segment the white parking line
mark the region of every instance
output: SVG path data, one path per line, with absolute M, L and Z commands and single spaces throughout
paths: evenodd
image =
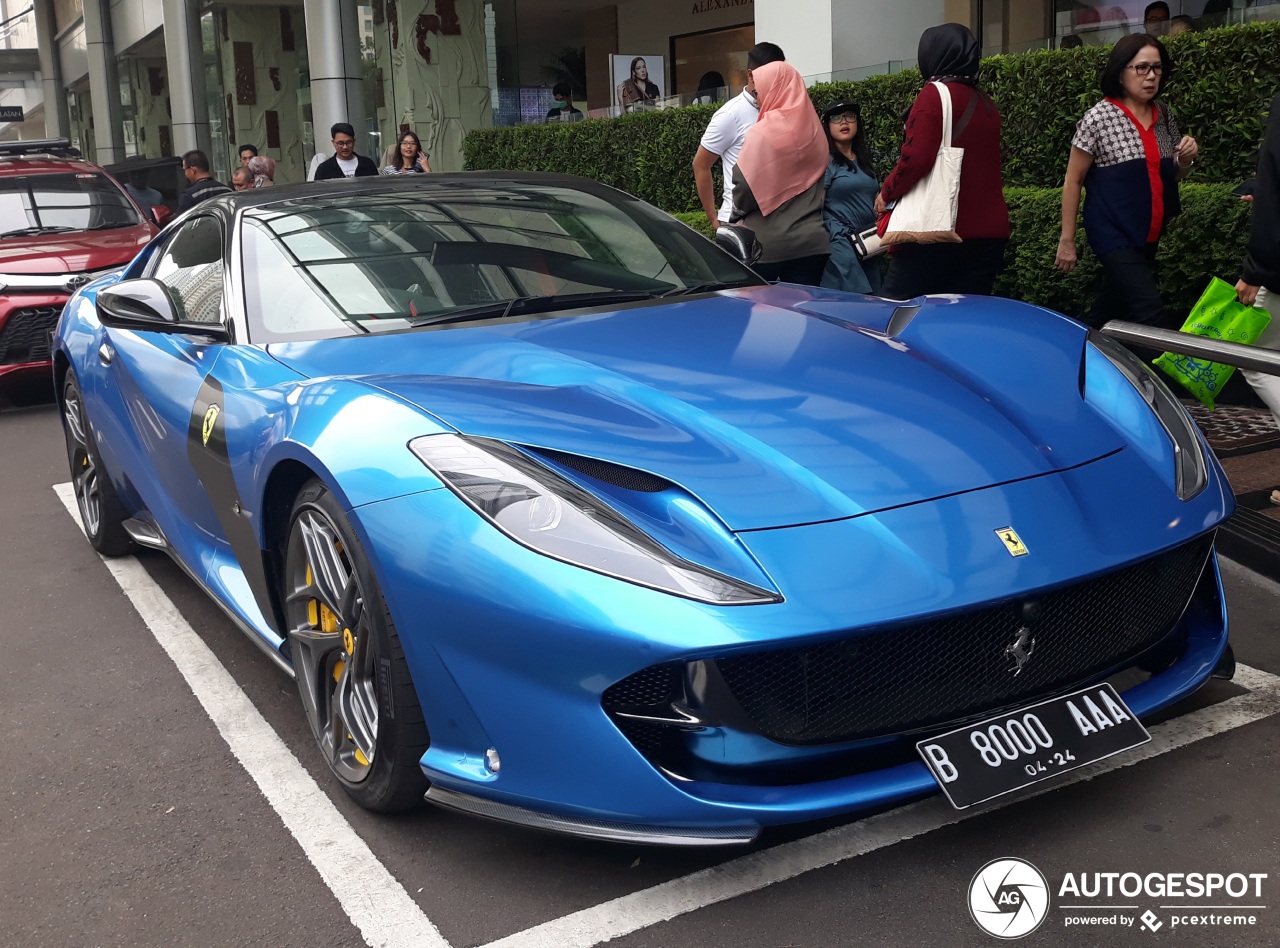
M 233 753 L 256 783 L 370 948 L 449 948 L 448 942 L 362 840 L 254 706 L 203 640 L 197 635 L 135 557 L 102 559 L 161 647 L 165 650 Z M 53 489 L 77 523 L 81 521 L 71 484 L 58 484 Z
M 481 948 L 589 948 L 685 914 L 906 840 L 1168 752 L 1280 712 L 1280 677 L 1240 664 L 1234 681 L 1250 692 L 1149 728 L 1153 740 L 1145 745 L 1088 766 L 1032 792 L 958 812 L 939 795 L 789 843 L 767 849 L 559 918 L 489 943 Z M 165 649 L 239 761 L 246 768 L 369 945 L 378 948 L 451 948 L 445 939 L 334 806 L 134 556 L 103 560 L 160 645 Z M 53 487 L 76 523 L 81 523 L 70 483 Z
M 1234 680 L 1251 692 L 1149 728 L 1153 740 L 1139 748 L 1083 768 L 1032 793 L 965 811 L 956 811 L 939 795 L 805 838 L 761 851 L 559 918 L 490 943 L 482 948 L 588 948 L 685 914 L 932 831 L 1122 767 L 1142 761 L 1280 712 L 1280 677 L 1241 664 Z

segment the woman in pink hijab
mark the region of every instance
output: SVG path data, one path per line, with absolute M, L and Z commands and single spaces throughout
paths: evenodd
M 798 71 L 787 62 L 772 62 L 750 71 L 759 104 L 759 119 L 748 131 L 734 171 L 733 209 L 730 222 L 752 229 L 764 252 L 754 268 L 765 279 L 818 286 L 829 255 L 829 243 L 823 223 L 824 175 L 829 159 L 825 133 Z

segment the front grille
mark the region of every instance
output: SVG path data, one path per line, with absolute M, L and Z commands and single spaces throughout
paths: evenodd
M 661 724 L 616 716 L 616 712 L 665 713 L 670 709 L 672 703 L 683 695 L 680 663 L 668 663 L 649 667 L 622 680 L 607 688 L 602 697 L 602 705 L 612 715 L 617 726 L 639 751 L 650 758 L 659 754 L 668 729 Z
M 982 713 L 1083 682 L 1137 657 L 1170 634 L 1188 603 L 1213 545 L 1210 535 L 1146 561 L 1073 586 L 927 622 L 869 632 L 822 644 L 722 658 L 715 663 L 733 695 L 760 733 L 784 744 L 807 744 L 842 742 L 928 727 Z M 1005 651 L 1018 640 L 1024 621 L 1034 634 L 1034 649 L 1020 674 L 1013 675 L 1014 661 Z
M 0 365 L 10 365 L 46 361 L 50 359 L 49 334 L 55 328 L 62 308 L 54 307 L 25 308 L 12 311 L 0 331 Z
M 1137 661 L 1166 663 L 1177 642 L 1171 635 L 1189 601 L 1213 546 L 1210 534 L 1148 560 L 1074 585 L 924 622 L 859 632 L 820 644 L 724 657 L 705 664 L 697 674 L 678 661 L 652 666 L 615 683 L 602 694 L 602 705 L 622 731 L 643 754 L 678 770 L 690 760 L 681 750 L 679 726 L 627 718 L 627 713 L 670 719 L 673 702 L 688 707 L 706 720 L 728 722 L 737 730 L 752 730 L 777 742 L 796 745 L 844 744 L 882 735 L 929 729 L 983 715 L 1094 680 Z M 1035 639 L 1030 657 L 1016 676 L 1014 659 L 1006 652 L 1026 627 Z

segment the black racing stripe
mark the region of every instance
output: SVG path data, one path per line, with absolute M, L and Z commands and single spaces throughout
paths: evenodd
M 190 463 L 212 503 L 219 523 L 263 615 L 274 629 L 278 626 L 271 588 L 266 572 L 264 553 L 255 536 L 251 522 L 242 512 L 244 508 L 233 476 L 226 437 L 224 394 L 220 381 L 206 376 L 193 407 L 189 429 L 188 454 Z

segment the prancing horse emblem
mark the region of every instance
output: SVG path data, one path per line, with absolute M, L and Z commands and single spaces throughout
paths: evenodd
M 1035 639 L 1030 628 L 1024 626 L 1019 629 L 1016 640 L 1005 649 L 1005 655 L 1013 658 L 1015 665 L 1011 670 L 1015 677 L 1020 674 L 1026 664 L 1030 659 L 1033 653 L 1035 645 Z
M 1011 526 L 996 529 L 995 532 L 1004 545 L 1011 556 L 1016 557 L 1027 555 L 1029 551 L 1021 539 Z
M 209 405 L 204 417 L 202 431 L 203 443 L 207 446 L 219 414 L 219 409 L 217 405 Z

